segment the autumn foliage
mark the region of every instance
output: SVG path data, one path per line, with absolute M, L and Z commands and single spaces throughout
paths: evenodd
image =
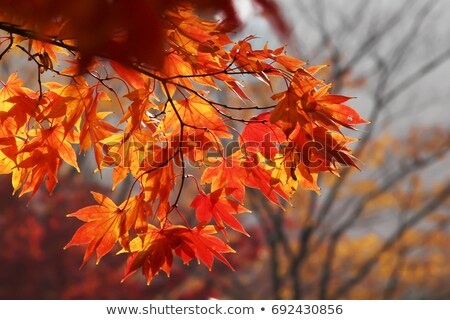
M 255 50 L 252 36 L 234 43 L 227 34 L 230 24 L 199 18 L 195 9 L 206 9 L 208 1 L 193 1 L 193 6 L 185 1 L 136 1 L 130 6 L 126 1 L 48 1 L 33 19 L 27 11 L 10 14 L 13 7 L 10 1 L 0 1 L 5 10 L 0 13 L 0 28 L 7 32 L 1 39 L 2 60 L 20 52 L 36 65 L 37 82 L 27 88 L 21 74 L 15 72 L 2 82 L 0 93 L 0 174 L 10 174 L 14 193 L 35 195 L 43 183 L 50 194 L 58 183 L 58 174 L 65 163 L 80 172 L 77 156 L 92 150 L 97 173 L 112 170 L 112 190 L 129 178 L 134 181 L 123 199 L 117 203 L 102 193 L 91 192 L 97 204 L 85 207 L 68 215 L 84 222 L 66 246 L 86 245 L 83 265 L 95 252 L 97 263 L 118 243 L 122 248 L 119 253 L 128 255 L 124 279 L 141 268 L 149 282 L 162 270 L 169 276 L 175 255 L 187 264 L 196 259 L 211 270 L 215 258 L 232 269 L 226 255 L 234 251 L 227 241 L 230 229 L 249 236 L 239 220 L 239 214 L 251 211 L 244 206 L 248 188 L 257 189 L 271 202 L 279 206 L 285 205 L 297 188 L 320 192 L 317 179 L 320 172 L 330 172 L 337 175 L 341 166 L 357 166 L 348 145 L 355 140 L 346 136 L 346 130 L 367 122 L 345 103 L 351 98 L 330 93 L 332 87 L 317 76 L 323 66 L 309 66 L 304 62 L 286 54 L 284 47 L 270 49 L 267 45 Z M 261 93 L 269 92 L 274 104 L 267 106 L 256 105 L 245 91 L 245 77 L 254 77 L 262 82 Z M 231 105 L 221 102 L 220 94 L 228 89 L 241 99 L 241 105 Z M 226 1 L 218 9 L 230 20 L 236 20 L 230 2 Z M 198 194 L 192 200 L 182 196 L 186 184 L 195 185 Z M 268 9 L 269 1 L 255 1 Z M 180 208 L 185 201 L 193 211 Z M 95 28 L 98 18 L 102 28 Z

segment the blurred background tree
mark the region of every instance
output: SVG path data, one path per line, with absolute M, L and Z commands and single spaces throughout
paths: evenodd
M 123 262 L 120 257 L 108 257 L 98 269 L 91 263 L 79 272 L 77 268 L 81 254 L 75 250 L 67 252 L 61 251 L 77 227 L 57 212 L 74 210 L 92 202 L 79 176 L 66 175 L 72 186 L 62 183 L 52 198 L 41 192 L 26 208 L 27 200 L 10 199 L 7 179 L 1 180 L 3 198 L 0 204 L 0 238 L 5 246 L 0 253 L 0 298 L 16 298 L 177 299 L 181 298 L 286 299 L 450 299 L 450 178 L 448 152 L 450 148 L 450 114 L 448 110 L 449 87 L 445 77 L 450 70 L 450 45 L 446 37 L 450 30 L 445 14 L 450 8 L 446 1 L 387 1 L 311 0 L 281 0 L 287 20 L 293 28 L 289 52 L 309 59 L 310 64 L 331 64 L 330 68 L 320 76 L 334 83 L 334 92 L 359 97 L 351 104 L 373 123 L 360 133 L 354 148 L 363 170 L 343 169 L 339 179 L 328 175 L 321 178 L 322 195 L 304 191 L 298 191 L 285 212 L 274 206 L 263 204 L 256 193 L 250 193 L 246 201 L 257 214 L 246 216 L 244 223 L 252 239 L 230 233 L 230 243 L 240 255 L 229 259 L 237 271 L 233 272 L 218 264 L 211 274 L 206 268 L 192 264 L 189 269 L 174 267 L 170 281 L 159 275 L 148 288 L 138 275 L 120 285 Z M 261 19 L 251 19 L 243 32 L 266 36 L 270 27 Z M 241 15 L 245 19 L 254 10 L 243 2 Z M 252 95 L 258 98 L 256 83 Z

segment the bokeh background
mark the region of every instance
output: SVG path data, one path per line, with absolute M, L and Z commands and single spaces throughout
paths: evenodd
M 361 0 L 278 0 L 292 31 L 290 39 L 280 39 L 265 17 L 259 16 L 249 1 L 239 0 L 240 14 L 247 25 L 233 36 L 235 40 L 251 34 L 258 36 L 255 46 L 269 42 L 272 48 L 288 42 L 287 52 L 312 64 L 330 64 L 319 76 L 334 83 L 333 92 L 358 97 L 349 103 L 372 123 L 351 135 L 360 139 L 352 145 L 362 170 L 343 169 L 339 178 L 329 175 L 320 177 L 321 195 L 299 190 L 285 211 L 269 204 L 257 192 L 250 192 L 245 203 L 254 212 L 241 217 L 252 238 L 230 233 L 230 244 L 238 253 L 229 257 L 235 273 L 217 262 L 212 272 L 196 264 L 187 267 L 176 261 L 170 279 L 161 273 L 148 287 L 139 273 L 121 283 L 125 257 L 109 254 L 96 266 L 93 260 L 80 270 L 83 248 L 62 249 L 81 223 L 64 216 L 92 202 L 89 189 L 108 193 L 109 187 L 98 175 L 82 176 L 67 167 L 62 173 L 59 185 L 51 198 L 44 190 L 32 199 L 12 197 L 9 177 L 0 177 L 0 298 L 19 299 L 375 299 L 450 299 L 450 111 L 450 3 L 445 0 L 401 0 L 397 1 Z M 261 83 L 247 83 L 247 90 L 260 104 L 269 103 L 260 98 Z M 14 66 L 2 64 L 1 79 L 5 78 Z M 93 167 L 88 158 L 80 157 L 80 166 Z M 232 103 L 235 97 L 223 96 L 224 101 Z

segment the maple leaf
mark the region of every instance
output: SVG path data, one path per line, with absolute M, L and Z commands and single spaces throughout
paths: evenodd
M 20 181 L 16 182 L 21 186 L 22 190 L 19 196 L 32 191 L 31 197 L 33 197 L 43 183 L 45 178 L 47 178 L 46 185 L 48 192 L 52 193 L 58 180 L 57 173 L 62 162 L 53 149 L 43 152 L 39 149 L 35 149 L 31 155 L 27 157 L 16 166 L 23 170 L 19 177 Z
M 130 230 L 131 228 L 136 231 L 137 234 L 142 237 L 148 230 L 149 224 L 147 219 L 152 216 L 152 208 L 148 202 L 146 201 L 143 193 L 141 193 L 134 197 L 131 201 L 127 207 L 128 211 L 126 215 L 125 222 L 125 230 Z M 129 249 L 129 245 L 125 244 L 124 246 L 124 241 L 121 242 L 123 246 Z
M 276 155 L 279 151 L 278 145 L 280 145 L 285 142 L 287 138 L 286 135 L 278 125 L 269 122 L 271 112 L 266 112 L 251 118 L 252 122 L 246 125 L 240 137 L 240 142 L 241 148 L 244 148 L 246 153 L 260 152 L 267 159 L 273 160 Z
M 38 58 L 42 64 L 45 69 L 53 68 L 53 62 L 58 63 L 57 53 L 61 53 L 67 55 L 68 55 L 67 51 L 62 48 L 58 46 L 53 45 L 40 41 L 34 40 L 30 40 L 30 45 L 35 52 Z M 58 34 L 61 30 L 48 30 L 54 34 Z M 57 27 L 54 29 L 61 29 Z M 40 70 L 43 71 L 45 70 Z
M 97 112 L 98 100 L 108 100 L 108 97 L 102 92 L 94 97 L 93 98 L 92 104 L 85 108 L 85 117 L 80 134 L 80 142 L 81 150 L 86 152 L 92 145 L 94 148 L 94 154 L 98 169 L 101 170 L 101 166 L 103 159 L 103 151 L 99 142 L 109 137 L 114 133 L 120 131 L 115 127 L 106 121 L 102 120 L 111 113 L 109 112 Z
M 267 168 L 262 164 L 257 162 L 251 157 L 243 156 L 240 150 L 221 161 L 213 167 L 206 168 L 201 179 L 201 184 L 207 184 L 211 183 L 211 191 L 222 190 L 242 203 L 245 195 L 245 186 L 258 189 L 270 200 L 274 203 L 281 206 L 277 196 L 278 195 L 285 199 L 289 198 L 282 188 L 277 183 L 273 184 L 271 178 L 271 168 Z
M 220 139 L 215 135 L 211 132 L 205 130 L 197 129 L 187 129 L 184 138 L 182 145 L 182 151 L 185 156 L 191 161 L 193 165 L 200 167 L 203 163 L 208 162 L 208 159 L 212 152 L 217 153 L 223 153 L 224 148 L 222 143 Z M 179 145 L 178 141 L 175 142 Z
M 174 163 L 170 160 L 174 157 L 173 151 L 168 148 L 162 148 L 158 146 L 153 146 L 152 155 L 146 159 L 146 163 L 137 170 L 138 171 L 133 174 L 141 178 L 146 199 L 151 202 L 154 202 L 158 197 L 163 198 L 168 198 L 171 190 L 173 189 L 175 176 L 174 171 Z
M 16 164 L 17 160 L 20 156 L 18 154 L 20 149 L 23 145 L 23 140 L 17 138 L 11 130 L 9 125 L 12 121 L 4 121 L 0 127 L 0 151 L 4 156 L 8 158 L 11 163 Z M 15 128 L 15 125 L 12 126 Z
M 114 190 L 119 183 L 127 176 L 131 170 L 136 178 L 142 173 L 142 169 L 155 162 L 157 162 L 152 160 L 153 151 L 157 151 L 153 149 L 155 139 L 153 135 L 154 131 L 147 128 L 139 128 L 135 130 L 129 130 L 127 129 L 133 125 L 129 122 L 125 132 L 112 135 L 110 137 L 103 139 L 100 143 L 105 154 L 102 163 L 102 167 L 108 167 L 113 166 L 113 184 L 112 189 Z
M 24 125 L 26 125 L 31 117 L 37 117 L 37 113 L 39 112 L 39 108 L 37 100 L 34 96 L 27 95 L 23 92 L 15 96 L 9 98 L 4 102 L 10 102 L 14 104 L 7 113 L 6 117 L 11 117 L 9 118 L 14 119 L 16 131 L 20 130 Z
M 144 76 L 143 74 L 138 72 L 135 70 L 122 65 L 122 64 L 118 63 L 114 61 L 110 61 L 109 63 L 114 70 L 119 76 L 119 77 L 127 82 L 133 89 L 137 90 L 147 88 L 149 87 L 149 78 Z
M 209 150 L 222 150 L 223 147 L 220 139 L 227 138 L 232 138 L 226 125 L 215 107 L 205 101 L 197 96 L 193 96 L 180 101 L 174 101 L 166 109 L 166 115 L 159 125 L 155 134 L 164 135 L 167 139 L 171 139 L 172 148 L 180 147 L 181 151 L 189 157 L 194 162 L 201 162 L 207 157 Z
M 198 260 L 202 262 L 211 270 L 213 265 L 214 257 L 219 260 L 231 269 L 234 270 L 228 260 L 221 254 L 226 253 L 234 253 L 235 251 L 228 245 L 220 239 L 214 236 L 221 228 L 216 226 L 207 225 L 205 226 L 198 226 L 183 234 L 183 238 L 187 240 L 187 244 L 194 253 Z
M 95 251 L 97 255 L 97 263 L 99 263 L 100 259 L 113 248 L 118 239 L 126 236 L 127 230 L 125 222 L 126 220 L 126 211 L 115 204 L 112 200 L 105 196 L 95 192 L 91 192 L 98 205 L 95 205 L 83 208 L 74 213 L 68 215 L 68 217 L 74 217 L 86 223 L 78 229 L 70 241 L 65 247 L 65 249 L 71 246 L 88 244 L 83 260 L 82 266 L 87 262 L 90 257 Z M 128 226 L 132 223 L 128 222 Z
M 125 275 L 122 281 L 141 267 L 143 273 L 147 279 L 147 284 L 150 284 L 151 280 L 162 270 L 169 276 L 173 261 L 173 251 L 181 242 L 179 235 L 183 233 L 188 232 L 187 228 L 180 226 L 168 226 L 162 229 L 159 229 L 149 224 L 149 229 L 145 235 L 143 240 L 140 238 L 136 238 L 131 241 L 129 246 L 129 250 L 131 253 L 128 259 L 125 271 Z M 126 252 L 124 249 L 118 253 Z
M 77 77 L 75 82 L 65 86 L 59 83 L 53 82 L 48 82 L 43 84 L 52 91 L 52 98 L 55 94 L 63 98 L 63 99 L 61 104 L 57 105 L 62 110 L 57 112 L 62 112 L 65 118 L 64 123 L 67 128 L 75 128 L 79 129 L 81 118 L 85 110 L 89 110 L 89 107 L 94 103 L 95 93 L 95 87 L 90 87 L 86 80 L 81 77 Z
M 347 138 L 338 133 L 330 132 L 323 128 L 316 128 L 314 131 L 314 137 L 320 147 L 321 148 L 314 148 L 313 155 L 323 160 L 324 166 L 329 170 L 333 170 L 335 167 L 335 163 L 346 166 L 352 166 L 359 169 L 355 162 L 355 158 L 351 155 L 351 151 L 346 145 L 352 142 L 356 141 L 356 139 Z M 337 169 L 333 171 L 337 174 Z
M 180 132 L 181 126 L 184 125 L 191 128 L 196 128 L 200 130 L 206 130 L 212 132 L 219 138 L 230 138 L 232 137 L 227 128 L 224 122 L 221 118 L 216 109 L 204 100 L 197 96 L 192 96 L 188 98 L 180 101 L 173 101 L 173 106 L 171 103 L 169 108 L 166 109 L 166 115 L 161 123 L 157 132 L 169 132 L 171 128 L 175 132 Z M 178 116 L 184 121 L 181 124 Z
M 17 73 L 12 73 L 9 77 L 6 83 L 2 82 L 3 86 L 0 90 L 0 120 L 5 126 L 7 122 L 9 128 L 12 132 L 16 133 L 26 124 L 30 117 L 35 116 L 39 110 L 36 95 L 33 91 L 23 86 L 25 82 L 20 78 L 19 78 Z
M 149 225 L 149 229 L 142 240 L 138 238 L 133 239 L 130 243 L 130 255 L 128 259 L 123 281 L 140 268 L 147 279 L 148 285 L 161 269 L 169 276 L 173 262 L 173 255 L 174 251 L 185 263 L 188 263 L 195 257 L 206 265 L 211 270 L 213 263 L 215 257 L 226 265 L 233 269 L 222 253 L 232 253 L 235 251 L 224 242 L 212 234 L 217 234 L 218 228 L 214 226 L 198 226 L 192 229 L 183 226 L 173 225 L 167 225 L 160 229 L 156 228 L 155 226 Z M 128 250 L 122 250 L 118 253 L 124 253 Z
M 13 107 L 13 103 L 8 101 L 11 97 L 23 95 L 26 93 L 23 88 L 24 82 L 20 77 L 19 79 L 17 72 L 10 74 L 5 84 L 2 80 L 3 87 L 0 90 L 0 100 L 2 103 L 0 106 L 0 112 L 7 112 Z
M 312 73 L 304 69 L 299 69 L 294 75 L 294 77 L 287 91 L 274 95 L 272 98 L 279 101 L 271 116 L 270 120 L 273 124 L 281 120 L 287 133 L 290 134 L 295 128 L 298 123 L 303 129 L 311 134 L 313 126 L 320 126 L 329 130 L 340 132 L 339 125 L 352 129 L 354 125 L 369 123 L 362 118 L 351 108 L 342 103 L 351 99 L 348 97 L 329 94 L 328 91 L 332 85 L 326 85 L 321 81 L 313 77 Z
M 320 189 L 317 183 L 318 173 L 317 168 L 311 169 L 301 162 L 301 160 L 296 158 L 293 152 L 287 152 L 285 156 L 274 161 L 274 169 L 270 178 L 274 181 L 271 183 L 280 183 L 280 187 L 284 190 L 286 194 L 292 195 L 296 191 L 299 186 L 305 190 L 312 190 L 319 194 L 320 194 Z
M 250 211 L 235 201 L 221 196 L 223 191 L 219 189 L 209 194 L 200 193 L 191 203 L 191 207 L 196 209 L 196 217 L 199 222 L 206 225 L 213 217 L 218 226 L 223 227 L 227 225 L 233 229 L 249 236 L 249 235 L 238 221 L 233 215 L 245 212 L 250 212 Z
M 294 73 L 294 77 L 286 91 L 273 95 L 272 99 L 279 101 L 272 113 L 270 119 L 271 123 L 275 123 L 279 120 L 283 127 L 283 128 L 288 135 L 292 132 L 298 123 L 301 127 L 305 127 L 311 122 L 307 116 L 306 112 L 313 108 L 309 99 L 313 94 L 314 89 L 318 86 L 322 85 L 322 82 L 316 79 L 309 73 L 303 69 L 299 69 Z
M 54 154 L 59 156 L 66 162 L 75 168 L 79 172 L 80 170 L 77 163 L 76 155 L 70 143 L 76 143 L 78 140 L 78 134 L 74 131 L 67 133 L 64 126 L 60 123 L 45 129 L 38 130 L 36 136 L 29 142 L 25 144 L 23 148 L 18 152 L 23 153 L 30 153 L 39 148 L 45 148 L 49 154 Z
M 202 175 L 201 180 L 201 184 L 211 184 L 211 189 L 213 192 L 217 190 L 225 191 L 225 190 L 229 191 L 228 195 L 232 196 L 242 204 L 245 194 L 245 187 L 241 181 L 241 176 L 246 172 L 239 166 L 240 162 L 236 156 L 234 158 L 230 157 L 223 159 L 219 159 L 214 166 L 206 168 Z
M 141 89 L 136 90 L 129 93 L 125 97 L 131 100 L 132 104 L 130 105 L 120 121 L 121 124 L 131 119 L 130 122 L 129 132 L 132 132 L 140 127 L 142 123 L 148 119 L 149 117 L 147 113 L 150 109 L 157 109 L 156 105 L 148 98 L 152 95 L 145 89 L 141 88 Z
M 32 191 L 32 196 L 35 194 L 47 175 L 48 178 L 46 184 L 48 191 L 52 193 L 57 181 L 57 173 L 61 164 L 61 159 L 75 168 L 79 172 L 80 170 L 78 166 L 75 152 L 70 142 L 74 143 L 78 140 L 76 132 L 71 132 L 71 134 L 67 134 L 63 125 L 60 123 L 47 129 L 36 130 L 36 136 L 30 141 L 24 144 L 22 148 L 19 150 L 18 154 L 24 154 L 23 159 L 16 165 L 20 168 L 27 169 L 29 172 L 23 185 L 21 195 Z

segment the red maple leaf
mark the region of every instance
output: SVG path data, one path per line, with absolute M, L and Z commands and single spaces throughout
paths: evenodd
M 203 224 L 209 223 L 212 217 L 214 219 L 218 226 L 223 227 L 227 225 L 233 229 L 249 236 L 249 235 L 240 223 L 233 215 L 250 211 L 235 201 L 222 196 L 222 190 L 220 189 L 208 194 L 201 193 L 191 202 L 191 207 L 196 209 L 196 216 L 198 221 Z

